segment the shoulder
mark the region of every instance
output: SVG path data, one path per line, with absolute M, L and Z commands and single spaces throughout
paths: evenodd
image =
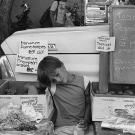
M 90 82 L 90 81 L 89 77 L 83 75 L 73 74 L 74 75 L 76 80 L 78 80 L 86 82 Z
M 86 76 L 82 76 L 84 75 L 80 76 L 82 75 L 76 75 L 76 77 L 78 81 L 79 82 L 83 82 L 83 83 L 85 90 L 90 82 L 90 79 Z
M 53 5 L 58 5 L 58 1 L 55 0 L 52 4 Z
M 71 84 L 84 88 L 84 81 L 83 76 L 76 74 L 71 74 L 73 75 L 73 79 L 71 83 Z
M 74 81 L 81 82 L 83 81 L 83 76 L 77 74 L 73 74 L 74 78 Z
M 51 6 L 50 9 L 51 11 L 55 11 L 56 10 L 58 5 L 58 1 L 54 1 Z

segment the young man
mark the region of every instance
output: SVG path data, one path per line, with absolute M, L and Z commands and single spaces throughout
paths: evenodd
M 55 134 L 58 135 L 64 135 L 73 134 L 74 128 L 79 122 L 81 127 L 86 129 L 88 126 L 90 122 L 91 117 L 90 112 L 90 100 L 89 81 L 87 80 L 84 81 L 84 77 L 68 72 L 62 61 L 61 61 L 57 58 L 52 56 L 48 56 L 41 60 L 39 64 L 37 72 L 38 80 L 42 86 L 47 87 L 49 88 L 53 96 L 54 101 L 57 111 L 57 116 L 55 124 L 54 122 L 55 128 Z M 84 86 L 88 83 L 87 87 Z
M 66 17 L 65 19 L 66 11 L 66 4 L 67 0 L 54 0 L 54 1 L 51 6 L 50 11 L 50 15 L 52 22 L 53 26 L 56 27 L 60 27 L 64 26 L 65 22 Z

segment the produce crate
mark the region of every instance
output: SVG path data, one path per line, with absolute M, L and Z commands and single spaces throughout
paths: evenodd
M 91 91 L 92 113 L 92 121 L 102 121 L 107 117 L 108 117 L 112 114 L 118 109 L 125 109 L 129 112 L 131 112 L 135 111 L 135 95 L 134 91 L 135 87 L 134 85 L 124 84 L 123 85 L 119 84 L 109 84 L 109 88 L 108 92 L 100 94 L 99 91 L 99 83 L 97 82 L 93 82 L 91 87 Z
M 35 109 L 37 111 L 42 113 L 44 117 L 44 118 L 48 118 L 51 114 L 53 111 L 53 103 L 52 98 L 49 92 L 45 93 L 47 94 L 33 95 L 28 95 L 28 92 L 26 86 L 29 84 L 36 86 L 38 86 L 38 83 L 36 82 L 14 81 L 5 81 L 5 82 L 1 84 L 0 89 L 0 108 L 4 105 L 11 103 L 15 104 L 19 104 L 20 105 L 26 103 L 24 104 L 32 105 Z

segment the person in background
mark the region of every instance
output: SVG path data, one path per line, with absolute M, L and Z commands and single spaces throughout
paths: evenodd
M 78 75 L 68 72 L 63 62 L 58 59 L 58 58 L 51 56 L 47 56 L 41 60 L 38 66 L 37 75 L 38 80 L 42 87 L 41 92 L 35 90 L 37 89 L 32 90 L 32 88 L 29 92 L 29 94 L 35 94 L 39 93 L 44 92 L 46 88 L 50 89 L 51 92 L 53 96 L 55 107 L 56 105 L 57 115 L 56 120 L 54 124 L 55 128 L 55 134 L 58 135 L 66 135 L 73 134 L 75 126 L 80 122 L 79 126 L 84 129 L 88 129 L 88 125 L 89 125 L 91 121 L 90 106 L 90 92 L 89 90 L 90 86 L 89 79 L 87 79 L 83 76 Z
M 66 4 L 67 0 L 54 0 L 54 1 L 51 6 L 50 9 L 50 16 L 52 21 L 53 27 L 63 27 L 65 23 L 66 15 L 65 17 L 66 13 Z
M 74 26 L 74 24 L 72 20 L 71 14 L 72 13 L 68 12 L 66 14 L 65 27 L 70 27 Z
M 119 5 L 119 0 L 106 0 L 105 5 L 109 6 L 114 5 Z

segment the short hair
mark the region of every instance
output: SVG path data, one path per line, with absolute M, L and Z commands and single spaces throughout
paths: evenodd
M 50 75 L 54 75 L 54 71 L 58 68 L 62 67 L 63 66 L 63 62 L 58 59 L 58 58 L 51 56 L 47 56 L 43 58 L 39 63 L 37 70 L 37 78 L 39 82 L 43 85 L 48 86 L 50 86 L 50 82 L 51 84 L 49 77 Z

